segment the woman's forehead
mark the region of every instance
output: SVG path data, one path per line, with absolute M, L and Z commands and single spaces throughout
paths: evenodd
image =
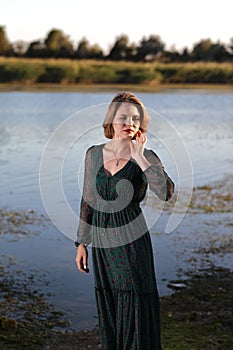
M 139 115 L 139 113 L 138 109 L 135 105 L 131 103 L 127 103 L 123 102 L 119 107 L 116 113 L 119 114 L 124 114 L 129 115 L 127 114 Z

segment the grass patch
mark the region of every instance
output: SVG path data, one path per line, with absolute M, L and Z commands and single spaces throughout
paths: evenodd
M 188 288 L 182 290 L 168 297 L 163 297 L 161 301 L 162 340 L 164 350 L 198 350 L 202 349 L 209 350 L 214 350 L 231 349 L 233 341 L 232 329 L 233 325 L 233 272 L 226 269 L 216 268 L 205 270 L 191 275 L 188 281 Z
M 4 58 L 0 57 L 0 83 L 7 84 L 19 83 L 28 85 L 48 83 L 57 84 L 131 84 L 139 85 L 144 84 L 150 85 L 169 84 L 233 84 L 233 67 L 231 63 L 206 63 L 202 62 L 194 63 L 160 63 L 156 62 L 146 63 L 140 63 L 120 61 L 88 60 L 50 59 Z

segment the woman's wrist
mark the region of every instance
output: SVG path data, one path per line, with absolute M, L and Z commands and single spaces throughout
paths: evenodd
M 135 157 L 134 159 L 140 167 L 143 172 L 151 166 L 151 162 L 150 164 L 147 159 L 146 160 L 145 156 L 141 155 L 142 156 Z
M 77 241 L 74 242 L 77 249 L 80 245 L 81 245 L 85 247 L 86 249 L 87 245 L 88 244 L 81 243 Z

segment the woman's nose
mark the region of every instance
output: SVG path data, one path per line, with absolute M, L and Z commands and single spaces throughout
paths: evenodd
M 133 123 L 133 118 L 130 116 L 128 116 L 126 120 L 126 124 L 128 125 L 132 125 Z

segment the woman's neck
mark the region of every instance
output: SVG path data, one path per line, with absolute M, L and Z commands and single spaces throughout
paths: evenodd
M 113 138 L 111 142 L 111 146 L 115 154 L 119 154 L 119 155 L 123 152 L 127 152 L 125 151 L 130 150 L 130 140 L 128 139 Z

